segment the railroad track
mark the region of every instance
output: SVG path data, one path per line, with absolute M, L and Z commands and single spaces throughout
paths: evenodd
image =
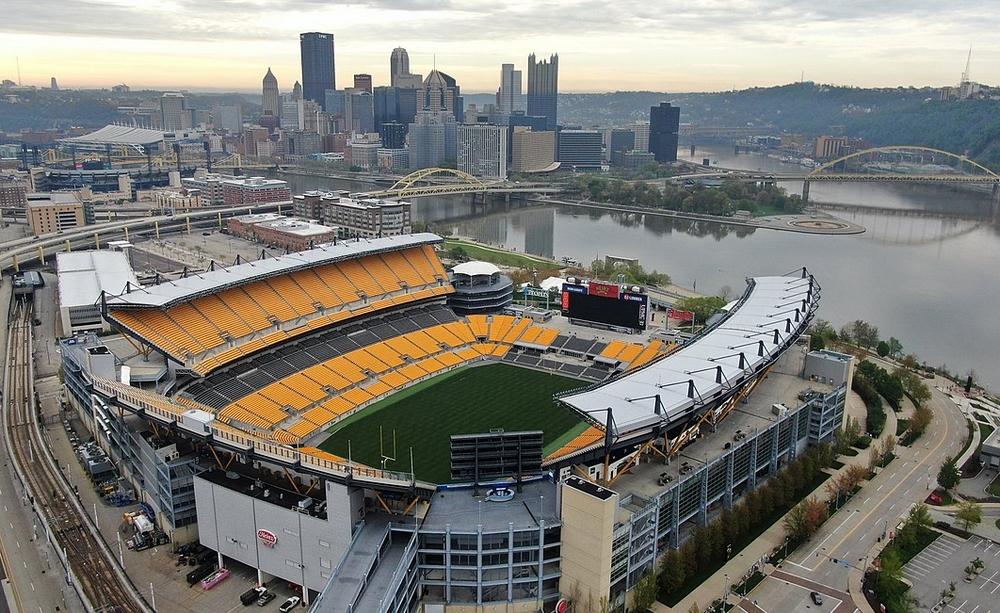
M 149 610 L 132 587 L 122 580 L 107 552 L 87 526 L 80 507 L 70 498 L 57 470 L 48 459 L 38 426 L 33 395 L 31 359 L 32 310 L 29 302 L 16 301 L 10 311 L 9 332 L 4 374 L 3 421 L 10 454 L 25 480 L 25 487 L 33 505 L 48 527 L 53 542 L 69 565 L 78 588 L 93 609 L 110 613 L 142 613 Z

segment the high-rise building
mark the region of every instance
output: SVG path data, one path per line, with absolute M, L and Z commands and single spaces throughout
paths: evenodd
M 464 117 L 464 107 L 462 98 L 460 94 L 460 88 L 453 77 L 435 69 L 430 72 L 417 91 L 417 112 L 444 113 L 452 115 L 456 120 Z
M 497 105 L 502 112 L 511 113 L 522 110 L 522 99 L 521 94 L 522 74 L 520 70 L 515 70 L 513 64 L 502 64 L 500 86 L 497 95 Z
M 606 136 L 606 156 L 609 161 L 614 159 L 614 153 L 622 153 L 634 150 L 635 140 L 635 133 L 629 129 L 614 128 L 607 131 Z
M 369 74 L 360 73 L 354 75 L 353 80 L 355 89 L 363 89 L 369 93 L 373 93 L 373 87 L 372 76 Z
M 59 88 L 58 86 L 56 77 L 52 76 L 50 82 L 50 89 L 53 90 L 58 90 Z
M 512 139 L 511 172 L 524 173 L 538 172 L 552 167 L 555 161 L 556 135 L 555 131 L 533 131 L 523 126 L 513 127 Z
M 465 124 L 458 126 L 457 134 L 457 166 L 459 170 L 473 175 L 490 179 L 504 179 L 507 175 L 507 127 L 489 124 Z
M 161 126 L 164 131 L 172 131 L 185 129 L 190 127 L 190 114 L 186 112 L 186 103 L 184 95 L 178 92 L 165 92 L 160 99 L 161 121 Z
M 571 167 L 577 169 L 599 169 L 602 164 L 602 135 L 600 131 L 592 130 L 563 130 L 558 133 L 558 151 L 557 158 L 563 167 Z
M 303 89 L 301 84 L 297 79 L 293 86 L 291 94 L 291 99 L 297 101 L 303 99 Z
M 399 122 L 383 122 L 378 128 L 378 130 L 383 148 L 392 149 L 402 149 L 405 145 L 407 130 L 407 125 Z
M 553 54 L 548 61 L 542 60 L 537 62 L 533 53 L 528 58 L 527 97 L 527 116 L 543 116 L 547 118 L 546 129 L 555 130 L 557 126 L 558 66 L 558 54 Z
M 409 58 L 406 49 L 401 47 L 397 47 L 392 51 L 390 59 L 390 84 L 393 88 L 398 86 L 397 80 L 400 75 L 409 75 Z
M 345 91 L 345 97 L 346 107 L 345 111 L 346 131 L 350 133 L 357 133 L 362 134 L 371 133 L 376 131 L 374 120 L 374 99 L 371 93 L 363 89 L 357 88 L 351 88 Z
M 664 101 L 657 106 L 651 107 L 650 116 L 649 151 L 653 153 L 657 162 L 677 162 L 677 153 L 680 109 Z
M 438 166 L 445 160 L 456 160 L 457 134 L 456 121 L 452 115 L 443 113 L 418 113 L 408 129 L 409 153 L 410 168 L 414 170 L 424 168 Z
M 310 32 L 300 34 L 300 44 L 303 97 L 321 104 L 325 104 L 325 91 L 336 89 L 334 35 L 329 33 Z
M 276 78 L 269 67 L 262 81 L 262 90 L 263 94 L 262 101 L 262 109 L 264 115 L 270 115 L 276 117 L 280 116 L 280 92 Z
M 398 47 L 393 50 L 390 59 L 390 86 L 407 89 L 418 89 L 421 85 L 423 80 L 421 75 L 417 74 L 413 74 L 409 72 L 409 59 L 407 51 L 403 47 Z
M 635 135 L 634 150 L 640 152 L 649 152 L 649 143 L 650 125 L 648 121 L 639 121 L 632 125 L 632 130 Z
M 243 118 L 241 105 L 219 105 L 212 108 L 212 122 L 214 127 L 218 129 L 224 129 L 233 134 L 238 134 L 242 129 Z
M 379 86 L 374 88 L 373 94 L 374 100 L 374 120 L 376 129 L 380 129 L 381 125 L 388 122 L 395 122 L 399 120 L 398 103 L 398 94 L 399 90 L 395 87 L 387 86 Z

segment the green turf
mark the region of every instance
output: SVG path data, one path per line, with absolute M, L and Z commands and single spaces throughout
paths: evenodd
M 387 455 L 391 455 L 393 430 L 396 435 L 396 460 L 386 463 L 386 469 L 406 471 L 410 468 L 409 451 L 412 446 L 415 472 L 418 479 L 446 484 L 450 479 L 449 438 L 452 434 L 484 433 L 498 427 L 510 432 L 518 431 L 543 430 L 547 454 L 571 438 L 570 434 L 582 432 L 587 425 L 575 412 L 552 401 L 553 394 L 583 385 L 579 380 L 505 364 L 490 365 L 462 368 L 428 380 L 391 396 L 334 425 L 330 430 L 331 436 L 319 446 L 323 449 L 343 457 L 348 457 L 348 440 L 352 460 L 376 467 L 382 465 L 378 431 L 381 425 Z

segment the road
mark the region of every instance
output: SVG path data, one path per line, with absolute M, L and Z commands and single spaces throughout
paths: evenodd
M 73 497 L 67 482 L 55 466 L 43 440 L 37 414 L 32 365 L 32 313 L 30 302 L 18 300 L 11 309 L 3 380 L 4 398 L 2 412 L 5 444 L 19 478 L 26 484 L 28 501 L 42 520 L 38 527 L 39 539 L 43 531 L 47 541 L 55 543 L 61 560 L 69 566 L 68 578 L 94 607 L 123 613 L 148 611 L 147 607 L 103 544 L 90 527 L 85 512 Z
M 860 594 L 860 579 L 864 569 L 871 561 L 868 556 L 887 532 L 891 532 L 913 504 L 923 501 L 935 484 L 938 469 L 946 457 L 957 455 L 964 443 L 967 433 L 965 417 L 947 395 L 932 386 L 932 398 L 927 405 L 935 415 L 932 425 L 912 447 L 896 446 L 896 459 L 883 469 L 846 505 L 830 519 L 812 539 L 787 558 L 784 569 L 805 580 L 812 581 L 833 590 L 846 592 L 853 586 L 856 597 Z M 761 593 L 784 593 L 770 584 L 780 580 L 770 577 L 762 584 Z M 755 596 L 762 608 L 769 611 L 781 610 Z M 932 384 L 943 389 L 950 385 L 948 381 L 938 378 Z

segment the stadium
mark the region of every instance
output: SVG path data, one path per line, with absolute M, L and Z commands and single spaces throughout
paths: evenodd
M 295 583 L 316 611 L 410 611 L 427 604 L 451 609 L 548 610 L 583 584 L 621 607 L 635 581 L 664 551 L 808 445 L 830 439 L 843 417 L 845 381 L 821 380 L 804 372 L 805 352 L 797 343 L 819 304 L 820 286 L 803 268 L 787 276 L 749 278 L 746 290 L 716 323 L 680 346 L 645 328 L 647 313 L 640 289 L 575 282 L 564 286 L 563 303 L 585 304 L 587 317 L 599 320 L 605 304 L 611 320 L 602 328 L 535 319 L 516 311 L 461 315 L 447 305 L 455 289 L 434 248 L 442 239 L 426 233 L 336 243 L 101 296 L 101 311 L 122 339 L 87 336 L 63 342 L 64 369 L 72 403 L 128 471 L 143 473 L 141 443 L 178 450 L 163 458 L 169 477 L 159 487 L 144 486 L 143 499 L 156 507 L 174 541 L 196 540 L 218 553 L 218 564 L 240 563 L 256 569 L 260 584 L 274 577 Z M 736 445 L 715 445 L 696 472 L 672 459 L 751 420 L 755 435 Z M 766 402 L 757 410 L 746 409 L 747 397 L 759 387 Z M 607 556 L 594 556 L 584 541 L 596 536 Z M 621 324 L 638 313 L 643 321 L 627 330 Z M 785 401 L 780 416 L 770 408 Z

